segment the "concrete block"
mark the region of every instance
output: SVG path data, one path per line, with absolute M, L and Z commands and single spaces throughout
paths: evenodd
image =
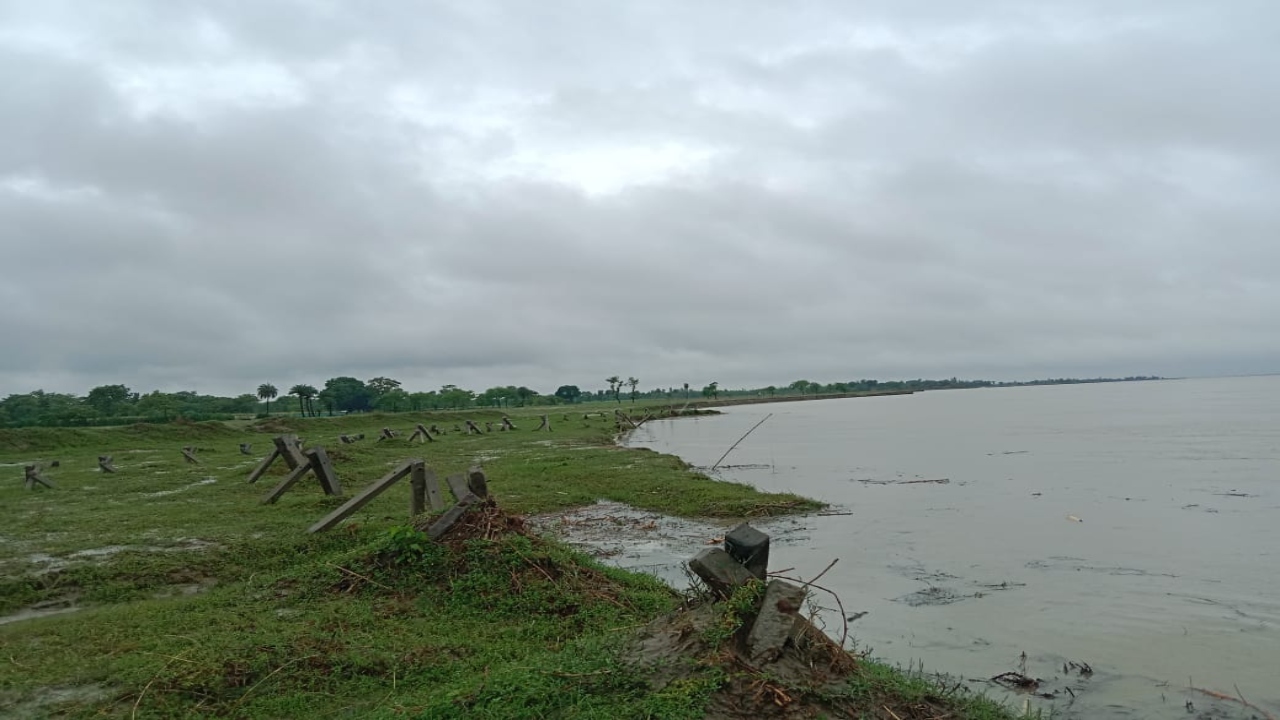
M 724 544 L 725 550 L 736 560 L 742 564 L 756 577 L 762 580 L 766 579 L 768 563 L 770 539 L 768 535 L 752 527 L 747 523 L 742 523 L 725 535 Z
M 715 593 L 723 598 L 729 597 L 735 589 L 749 583 L 754 577 L 748 570 L 725 551 L 719 548 L 707 548 L 698 553 L 689 563 L 690 569 L 710 587 Z
M 769 661 L 776 660 L 789 642 L 793 642 L 806 623 L 801 613 L 806 593 L 804 588 L 784 581 L 775 579 L 768 583 L 760 609 L 748 635 L 746 648 L 752 661 L 763 658 Z

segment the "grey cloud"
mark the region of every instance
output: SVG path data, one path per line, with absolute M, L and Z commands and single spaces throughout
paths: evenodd
M 1178 374 L 1271 370 L 1280 342 L 1268 328 L 1280 303 L 1276 139 L 1280 54 L 1265 33 L 1280 13 L 1263 2 L 1206 8 L 1198 3 L 923 3 L 681 4 L 617 7 L 591 2 L 411 4 L 388 1 L 359 6 L 337 3 L 4 3 L 0 49 L 0 207 L 0 336 L 14 339 L 0 358 L 0 394 L 43 387 L 82 392 L 101 382 L 238 394 L 262 382 L 317 382 L 335 374 L 392 375 L 412 386 L 527 384 L 549 391 L 564 381 L 588 385 L 612 373 L 636 374 L 649 386 L 718 381 L 730 385 L 863 377 Z

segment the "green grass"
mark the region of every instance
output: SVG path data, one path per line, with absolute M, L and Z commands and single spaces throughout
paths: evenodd
M 0 507 L 0 616 L 42 604 L 72 603 L 78 612 L 0 625 L 0 705 L 19 717 L 696 718 L 726 678 L 710 670 L 650 693 L 645 678 L 619 661 L 620 650 L 635 628 L 677 605 L 676 595 L 653 578 L 606 568 L 557 544 L 515 535 L 445 546 L 426 542 L 408 524 L 408 483 L 392 488 L 329 534 L 306 535 L 306 528 L 344 500 L 323 496 L 314 478 L 307 477 L 273 506 L 258 501 L 286 472 L 282 461 L 254 486 L 244 480 L 277 433 L 291 430 L 328 450 L 348 497 L 407 457 L 421 457 L 442 476 L 480 463 L 503 510 L 535 514 L 608 499 L 678 516 L 742 517 L 816 509 L 815 502 L 706 478 L 672 456 L 615 447 L 613 421 L 553 414 L 554 433 L 533 433 L 537 417 L 511 412 L 520 431 L 471 436 L 450 432 L 461 418 L 497 421 L 501 412 L 465 413 L 270 420 L 266 425 L 207 423 L 113 428 L 0 430 Z M 41 461 L 56 489 L 24 490 L 20 462 Z M 416 421 L 450 430 L 434 443 L 410 445 L 405 439 Z M 97 455 L 114 455 L 117 474 L 98 473 Z M 402 432 L 401 439 L 373 442 L 384 424 Z M 198 446 L 199 466 L 183 462 L 180 447 Z M 337 436 L 361 432 L 369 439 L 343 446 Z M 251 458 L 237 452 L 241 441 L 254 444 Z

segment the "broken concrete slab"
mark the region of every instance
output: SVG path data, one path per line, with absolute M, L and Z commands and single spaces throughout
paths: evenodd
M 487 478 L 482 468 L 478 466 L 473 466 L 468 470 L 467 481 L 467 488 L 478 497 L 482 499 L 488 497 Z
M 411 474 L 415 466 L 420 465 L 424 462 L 417 458 L 407 460 L 397 466 L 386 475 L 379 479 L 341 506 L 314 524 L 308 529 L 308 533 L 315 533 L 325 531 L 332 528 L 365 505 L 399 480 Z
M 725 550 L 718 548 L 706 548 L 688 562 L 690 569 L 712 589 L 715 593 L 723 598 L 727 598 L 737 589 L 757 578 Z
M 778 658 L 788 643 L 793 643 L 807 623 L 800 613 L 806 596 L 805 588 L 782 580 L 770 580 L 766 588 L 760 609 L 747 637 L 747 651 L 752 660 L 772 661 Z
M 302 454 L 300 449 L 301 441 L 294 435 L 281 435 L 273 438 L 273 443 L 279 456 L 283 458 L 290 470 L 295 470 L 298 466 L 307 464 L 307 460 Z
M 431 540 L 436 540 L 448 533 L 465 514 L 471 506 L 480 502 L 480 498 L 468 492 L 452 507 L 428 527 L 427 534 Z

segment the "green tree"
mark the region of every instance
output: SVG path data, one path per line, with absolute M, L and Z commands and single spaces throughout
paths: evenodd
M 440 402 L 442 406 L 452 409 L 464 408 L 470 406 L 475 397 L 475 393 L 471 391 L 459 388 L 455 385 L 449 384 L 442 387 L 439 393 Z
M 799 394 L 804 395 L 810 388 L 815 386 L 815 384 L 809 381 L 801 379 L 803 380 L 797 380 L 791 383 L 788 388 L 799 393 Z
M 396 380 L 385 377 L 375 377 L 366 382 L 366 387 L 372 392 L 375 399 L 385 394 L 401 387 L 401 382 Z
M 633 376 L 628 378 L 626 383 L 630 388 L 630 398 L 632 403 L 635 403 L 637 396 L 637 388 L 640 381 Z
M 620 403 L 620 390 L 623 384 L 623 382 L 619 376 L 614 375 L 605 379 L 609 384 L 609 392 L 614 398 L 616 402 Z
M 276 387 L 269 383 L 265 383 L 258 386 L 257 391 L 257 397 L 266 402 L 266 414 L 270 415 L 270 401 L 278 396 L 278 391 Z
M 687 402 L 689 398 L 689 393 L 690 387 L 688 382 L 683 383 L 684 396 Z
M 232 414 L 245 414 L 257 412 L 256 411 L 258 401 L 255 395 L 251 393 L 245 393 L 232 398 L 228 398 L 224 406 L 226 412 Z
M 122 384 L 98 386 L 90 390 L 85 399 L 86 403 L 97 411 L 102 416 L 109 417 L 120 413 L 124 406 L 133 401 L 135 397 L 129 388 Z
M 435 391 L 427 392 L 414 392 L 409 395 L 409 406 L 412 411 L 419 411 L 438 407 L 438 397 Z
M 538 393 L 527 387 L 521 386 L 516 389 L 516 395 L 519 399 L 521 408 L 529 402 L 531 398 L 535 397 Z
M 709 398 L 718 399 L 718 382 L 713 382 L 703 387 L 702 392 L 702 396 Z
M 326 381 L 323 393 L 328 393 L 328 399 L 331 403 L 331 407 L 341 411 L 352 412 L 365 412 L 371 408 L 374 397 L 372 392 L 365 383 L 353 377 L 341 376 Z
M 514 386 L 496 386 L 488 389 L 474 397 L 475 404 L 482 406 L 491 406 L 496 407 L 509 406 L 512 399 L 518 397 L 518 389 Z M 455 389 L 454 386 L 447 386 Z
M 394 388 L 379 395 L 374 402 L 375 407 L 380 410 L 391 412 L 397 412 L 402 408 L 408 407 L 411 401 L 409 393 L 399 388 Z
M 562 385 L 555 391 L 554 395 L 562 399 L 571 404 L 575 402 L 583 393 L 577 385 Z
M 298 398 L 300 414 L 304 416 L 310 415 L 314 416 L 314 410 L 312 405 L 312 401 L 318 393 L 317 389 L 312 386 L 304 384 L 297 384 L 290 388 L 288 395 L 293 395 Z
M 180 400 L 176 395 L 161 392 L 157 390 L 140 397 L 136 405 L 138 413 L 147 417 L 167 421 L 177 416 L 181 409 Z M 258 400 L 262 399 L 261 391 L 259 391 Z

